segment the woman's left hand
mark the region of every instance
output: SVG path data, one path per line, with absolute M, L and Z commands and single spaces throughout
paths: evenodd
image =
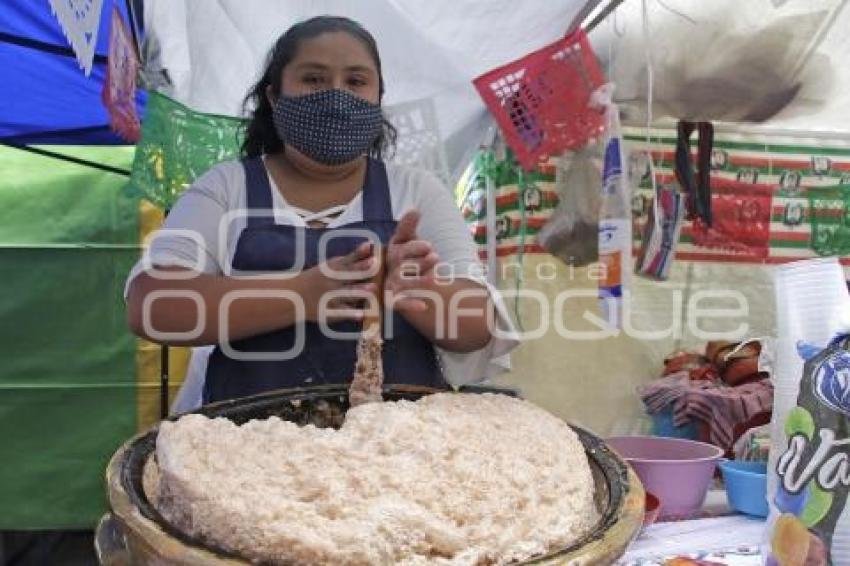
M 387 251 L 385 288 L 387 303 L 395 310 L 401 312 L 421 312 L 429 309 L 425 298 L 436 296 L 431 291 L 435 283 L 435 267 L 439 262 L 439 257 L 429 242 L 418 239 L 416 231 L 421 214 L 415 210 L 406 213 L 400 220 L 395 232 L 388 245 Z

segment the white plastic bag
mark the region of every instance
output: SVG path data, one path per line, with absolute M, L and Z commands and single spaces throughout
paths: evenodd
M 537 240 L 542 248 L 568 265 L 579 267 L 598 261 L 599 216 L 601 199 L 602 173 L 604 157 L 604 142 L 598 141 L 573 152 L 569 152 L 554 160 L 556 164 L 556 189 L 560 200 L 551 217 L 537 234 Z

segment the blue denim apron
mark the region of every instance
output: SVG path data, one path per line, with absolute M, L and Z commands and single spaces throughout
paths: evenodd
M 265 272 L 284 271 L 296 268 L 296 246 L 304 246 L 303 270 L 313 267 L 319 262 L 319 242 L 322 235 L 334 230 L 368 229 L 385 245 L 392 236 L 396 227 L 385 166 L 381 161 L 369 159 L 362 195 L 362 221 L 334 228 L 316 228 L 274 224 L 272 190 L 262 158 L 243 160 L 246 179 L 247 208 L 252 212 L 238 240 L 232 263 L 234 270 Z M 326 337 L 317 323 L 305 322 L 304 327 L 304 348 L 296 357 L 286 360 L 240 360 L 229 358 L 218 345 L 210 356 L 203 396 L 204 403 L 214 402 L 257 394 L 276 389 L 314 385 L 349 383 L 353 375 L 356 359 L 356 336 L 349 339 Z M 397 313 L 392 313 L 392 336 L 385 336 L 383 363 L 386 382 L 447 388 L 432 343 Z M 296 327 L 290 327 L 232 342 L 231 347 L 238 352 L 287 352 L 296 344 Z M 328 241 L 326 256 L 330 258 L 348 254 L 367 239 L 363 236 L 343 234 Z M 334 330 L 354 335 L 361 329 L 358 322 L 346 321 L 328 325 Z

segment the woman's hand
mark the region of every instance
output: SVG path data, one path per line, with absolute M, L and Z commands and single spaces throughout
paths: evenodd
M 428 241 L 418 239 L 417 230 L 420 214 L 413 210 L 402 217 L 388 246 L 387 253 L 385 286 L 387 305 L 397 311 L 424 336 L 440 347 L 453 352 L 470 352 L 484 347 L 491 338 L 489 323 L 493 307 L 486 287 L 473 280 L 461 278 L 455 279 L 438 273 L 439 256 Z
M 375 269 L 375 260 L 373 252 L 373 245 L 369 242 L 364 242 L 348 255 L 333 258 L 327 261 L 321 266 L 316 266 L 305 271 L 306 291 L 303 295 L 306 320 L 314 322 L 324 321 L 329 322 L 343 320 L 362 320 L 367 312 L 366 300 L 376 292 L 376 287 L 370 280 Z
M 400 219 L 395 232 L 388 245 L 385 286 L 388 302 L 396 310 L 403 313 L 425 312 L 430 307 L 424 298 L 425 294 L 431 295 L 435 285 L 434 267 L 439 263 L 439 257 L 429 242 L 418 239 L 416 231 L 420 216 L 419 211 L 410 211 Z

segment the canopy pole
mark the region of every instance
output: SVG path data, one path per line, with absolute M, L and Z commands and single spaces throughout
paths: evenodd
M 31 38 L 0 31 L 0 43 L 7 43 L 27 48 L 67 57 L 76 58 L 75 54 L 72 48 L 41 41 Z M 93 63 L 102 64 L 108 63 L 108 56 L 95 53 L 93 59 Z
M 133 0 L 125 0 L 125 4 L 129 21 L 132 38 L 138 60 L 141 61 L 141 46 L 139 40 L 139 35 L 137 25 L 137 20 L 135 12 Z
M 602 0 L 586 0 L 584 4 L 579 11 L 573 18 L 567 30 L 565 35 L 568 36 L 580 28 L 582 24 L 600 4 Z
M 130 177 L 131 171 L 127 170 L 71 156 L 27 145 L 10 143 L 0 141 L 1 145 L 47 157 L 53 158 L 115 174 Z
M 611 0 L 607 6 L 597 14 L 585 28 L 586 33 L 590 33 L 594 29 L 622 4 L 624 0 Z

